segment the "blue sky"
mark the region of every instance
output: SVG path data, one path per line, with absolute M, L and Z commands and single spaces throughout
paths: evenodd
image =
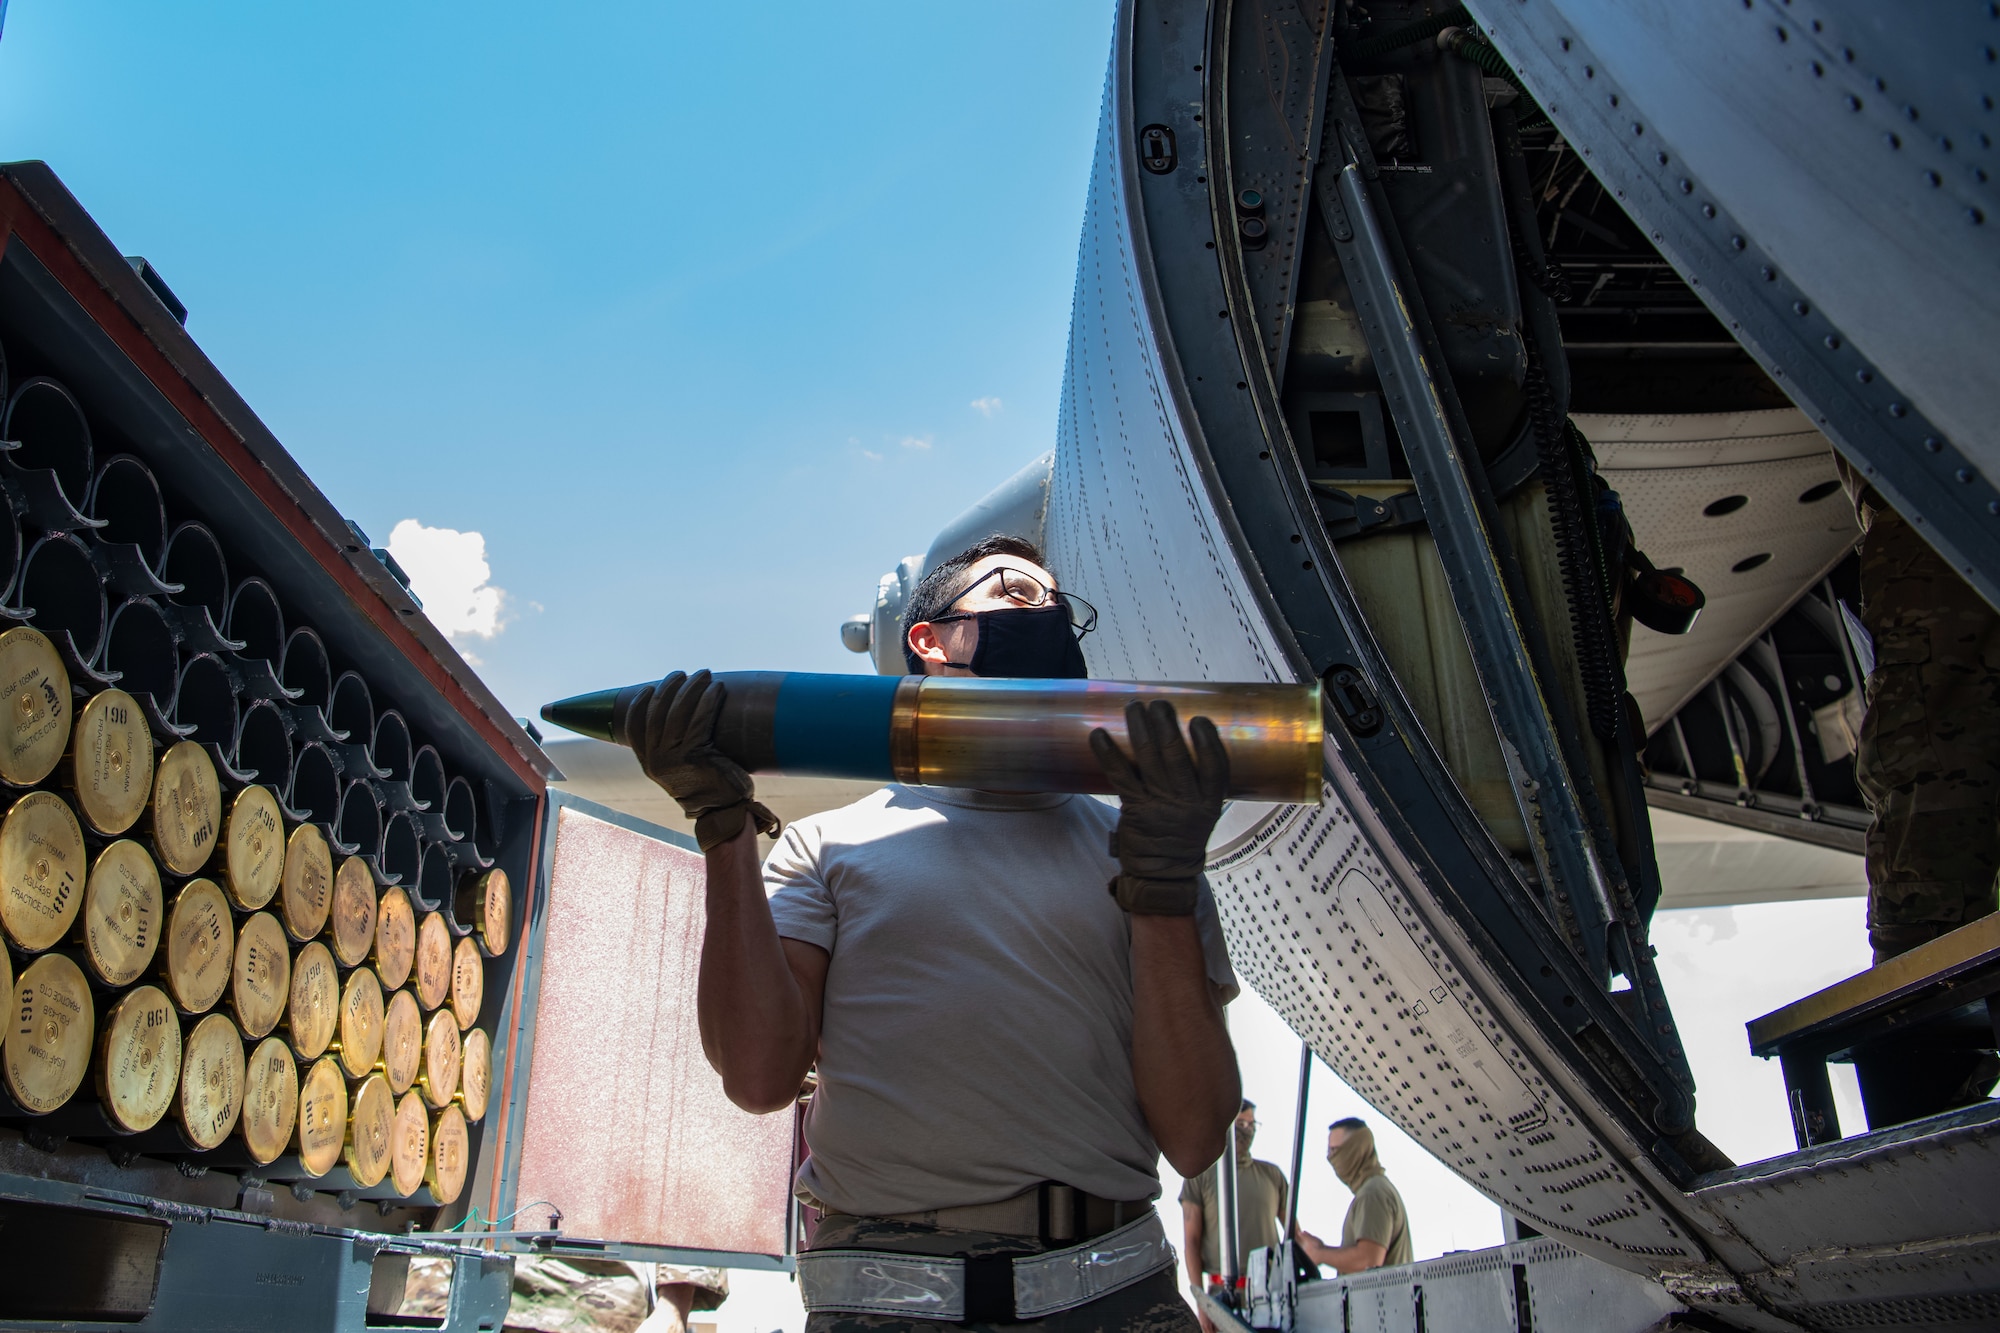
M 402 519 L 482 535 L 504 627 L 492 637 L 458 636 L 511 711 L 528 714 L 549 697 L 687 667 L 866 670 L 837 644 L 838 621 L 868 606 L 876 578 L 1053 439 L 1081 214 L 1110 37 L 1110 4 L 1095 0 L 784 5 L 157 4 L 14 0 L 0 42 L 0 157 L 46 159 L 126 253 L 147 255 L 190 309 L 189 330 L 335 503 L 381 542 Z

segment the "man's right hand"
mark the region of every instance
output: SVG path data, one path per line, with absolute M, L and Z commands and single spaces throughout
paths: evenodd
M 754 783 L 749 773 L 714 747 L 713 739 L 726 688 L 705 669 L 690 675 L 678 671 L 641 691 L 630 711 L 636 725 L 627 724 L 632 748 L 644 774 L 674 798 L 694 824 L 697 842 L 704 852 L 733 840 L 752 819 L 761 833 L 775 834 L 781 825 L 773 813 L 754 799 Z

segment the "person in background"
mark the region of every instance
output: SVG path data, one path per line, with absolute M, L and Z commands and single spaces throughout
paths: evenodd
M 1331 1247 L 1301 1227 L 1294 1233 L 1300 1249 L 1313 1263 L 1333 1268 L 1342 1275 L 1385 1266 L 1408 1264 L 1413 1258 L 1406 1211 L 1400 1196 L 1377 1159 L 1372 1132 L 1358 1117 L 1336 1121 L 1329 1130 L 1328 1159 L 1338 1177 L 1355 1195 L 1344 1221 L 1340 1247 Z
M 1287 1211 L 1288 1189 L 1283 1171 L 1274 1164 L 1249 1156 L 1257 1127 L 1254 1103 L 1244 1098 L 1235 1122 L 1237 1179 L 1237 1273 L 1244 1273 L 1251 1252 L 1278 1243 Z M 1221 1258 L 1220 1162 L 1184 1183 L 1179 1196 L 1183 1214 L 1184 1257 L 1192 1290 L 1203 1290 L 1204 1273 L 1219 1279 L 1223 1270 Z M 1213 1325 L 1205 1312 L 1197 1310 L 1205 1333 L 1212 1333 Z

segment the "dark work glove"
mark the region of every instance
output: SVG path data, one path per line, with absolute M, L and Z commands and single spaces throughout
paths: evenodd
M 1128 757 L 1104 728 L 1093 730 L 1089 742 L 1109 781 L 1121 799 L 1121 815 L 1112 836 L 1111 853 L 1120 860 L 1122 873 L 1109 884 L 1112 894 L 1127 912 L 1154 915 L 1188 915 L 1194 911 L 1197 879 L 1204 865 L 1208 840 L 1220 815 L 1228 787 L 1229 760 L 1214 724 L 1205 717 L 1194 717 L 1189 724 L 1193 754 L 1182 737 L 1173 705 L 1163 700 L 1147 704 L 1135 701 L 1125 709 L 1132 754 Z
M 738 837 L 747 819 L 753 819 L 761 833 L 776 834 L 781 823 L 769 809 L 754 799 L 754 784 L 749 772 L 714 748 L 713 739 L 726 688 L 704 669 L 691 676 L 677 671 L 641 692 L 632 704 L 628 728 L 632 748 L 644 773 L 676 800 L 695 825 L 696 840 L 704 852 Z

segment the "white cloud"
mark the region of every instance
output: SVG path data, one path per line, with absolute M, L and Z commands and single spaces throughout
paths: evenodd
M 1002 410 L 1002 400 L 996 396 L 989 396 L 972 400 L 970 407 L 989 420 Z
M 922 436 L 911 435 L 903 437 L 899 442 L 902 447 L 909 450 L 926 451 L 932 448 L 934 439 L 932 435 L 927 434 Z
M 414 519 L 403 519 L 392 529 L 387 548 L 411 579 L 412 587 L 432 622 L 446 635 L 491 639 L 504 628 L 502 615 L 508 598 L 504 590 L 491 584 L 483 534 L 426 526 Z
M 864 449 L 860 451 L 863 457 L 870 461 L 879 463 L 883 461 L 884 455 L 874 451 Z

